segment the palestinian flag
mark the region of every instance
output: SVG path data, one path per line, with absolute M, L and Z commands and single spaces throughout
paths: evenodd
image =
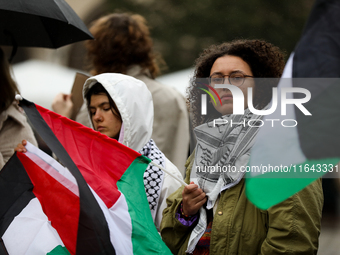
M 68 170 L 63 167 L 52 158 L 41 151 L 29 143 L 27 147 L 28 152 L 24 154 L 20 153 L 14 155 L 9 161 L 0 173 L 0 193 L 2 204 L 0 211 L 1 219 L 1 236 L 3 244 L 0 248 L 0 254 L 70 254 L 64 245 L 67 244 L 70 251 L 75 255 L 79 214 L 79 193 L 75 180 Z M 68 173 L 70 178 L 64 176 Z M 59 235 L 56 229 L 60 231 Z M 65 244 L 61 239 L 62 236 Z
M 311 95 L 310 100 L 302 105 L 312 115 L 305 115 L 301 109 L 292 104 L 287 105 L 287 115 L 282 115 L 281 109 L 264 119 L 276 119 L 281 121 L 285 119 L 295 120 L 297 125 L 288 124 L 292 127 L 285 127 L 279 124 L 274 127 L 269 125 L 261 127 L 255 143 L 252 149 L 249 167 L 257 168 L 260 172 L 247 172 L 246 193 L 249 199 L 257 206 L 262 209 L 266 209 L 286 199 L 302 189 L 329 171 L 339 171 L 338 167 L 333 168 L 340 160 L 340 152 L 338 148 L 340 141 L 340 102 L 339 98 L 340 92 L 340 25 L 339 21 L 340 11 L 340 2 L 335 0 L 317 0 L 313 8 L 301 38 L 295 49 L 295 52 L 291 54 L 278 87 L 279 99 L 283 89 L 300 88 L 308 90 Z M 306 96 L 301 93 L 288 93 L 286 98 L 302 99 Z
M 17 153 L 4 168 L 0 173 L 0 178 L 7 184 L 6 188 L 1 187 L 0 197 L 8 197 L 8 202 L 0 211 L 3 246 L 10 254 L 54 254 L 49 252 L 63 250 L 67 254 L 120 254 L 172 254 L 161 239 L 153 222 L 146 196 L 143 181 L 143 174 L 150 160 L 127 147 L 108 137 L 52 112 L 24 100 L 20 102 L 34 127 L 45 142 L 56 155 L 63 166 L 47 155 L 42 155 L 40 151 L 29 146 L 27 154 Z M 32 206 L 38 213 L 33 214 L 39 216 L 38 223 L 45 226 L 46 230 L 42 231 L 36 221 L 24 221 L 17 223 L 18 219 L 25 219 L 25 215 L 30 214 Z M 4 238 L 16 236 L 27 241 L 26 249 L 34 249 L 34 253 L 20 253 L 17 249 L 18 243 L 15 238 Z M 19 223 L 37 231 L 23 232 L 18 227 Z M 17 189 L 23 181 L 25 185 L 21 190 Z M 10 170 L 17 169 L 18 173 Z M 46 248 L 41 246 L 46 243 Z M 44 224 L 40 219 L 44 219 Z

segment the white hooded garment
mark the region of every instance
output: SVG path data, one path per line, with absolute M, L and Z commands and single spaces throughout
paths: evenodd
M 90 78 L 84 83 L 83 93 L 84 101 L 86 101 L 86 93 L 94 84 L 99 83 L 104 87 L 115 103 L 121 115 L 122 121 L 122 125 L 119 137 L 119 142 L 134 150 L 139 152 L 143 155 L 148 157 L 156 163 L 162 166 L 173 174 L 182 179 L 182 176 L 178 169 L 168 160 L 151 139 L 154 113 L 153 108 L 152 96 L 145 84 L 141 81 L 126 75 L 114 73 L 104 73 Z M 168 174 L 162 172 L 159 168 L 150 165 L 144 174 L 144 183 L 149 202 L 151 212 L 157 229 L 159 229 L 162 217 L 162 212 L 166 206 L 166 199 L 182 185 Z

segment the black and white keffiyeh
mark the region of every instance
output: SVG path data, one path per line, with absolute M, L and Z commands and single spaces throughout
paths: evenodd
M 261 125 L 261 120 L 262 116 L 256 115 L 246 109 L 244 115 L 227 115 L 220 118 L 221 121 L 209 122 L 195 128 L 195 132 L 197 140 L 194 163 L 191 171 L 190 180 L 195 182 L 206 194 L 208 198 L 207 209 L 212 209 L 218 197 L 221 192 L 234 186 L 240 182 L 244 175 L 244 171 L 240 171 L 240 167 L 246 165 L 248 162 L 251 148 L 255 142 L 255 138 Z M 200 210 L 200 215 L 198 223 L 191 233 L 186 253 L 192 253 L 197 243 L 203 234 L 207 226 L 205 209 L 202 207 Z
M 144 174 L 144 185 L 152 216 L 155 221 L 156 212 L 158 208 L 161 189 L 163 183 L 164 175 L 163 171 L 159 168 L 153 165 L 149 164 Z M 138 152 L 147 157 L 160 166 L 165 168 L 165 155 L 161 152 L 152 139 L 150 139 L 148 143 Z

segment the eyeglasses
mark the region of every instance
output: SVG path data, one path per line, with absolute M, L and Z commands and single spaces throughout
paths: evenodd
M 254 77 L 252 76 L 243 74 L 242 72 L 238 71 L 234 71 L 228 75 L 216 74 L 214 74 L 209 77 L 210 84 L 213 88 L 215 84 L 225 84 L 225 77 L 228 76 L 229 85 L 230 84 L 238 87 L 243 85 L 245 78 L 250 77 Z

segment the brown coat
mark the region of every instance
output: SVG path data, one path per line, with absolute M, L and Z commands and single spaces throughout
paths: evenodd
M 37 147 L 37 142 L 35 138 L 32 130 L 27 121 L 25 116 L 22 112 L 21 108 L 13 104 L 5 111 L 0 114 L 0 170 L 14 153 L 14 150 L 19 143 L 24 139 L 28 141 Z
M 184 177 L 185 168 L 184 166 L 188 155 L 190 134 L 189 133 L 189 118 L 184 97 L 179 92 L 173 88 L 160 83 L 155 80 L 150 78 L 147 74 L 141 73 L 141 69 L 137 66 L 133 66 L 128 72 L 128 74 L 144 82 L 148 88 L 152 95 L 154 107 L 154 118 L 152 139 L 154 140 L 159 148 L 172 163 L 179 169 Z

